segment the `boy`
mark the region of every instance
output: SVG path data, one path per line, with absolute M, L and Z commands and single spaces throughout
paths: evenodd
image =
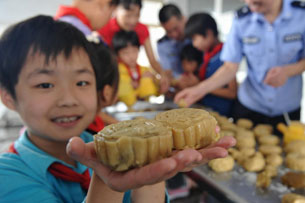
M 164 202 L 164 183 L 159 181 L 167 179 L 181 170 L 186 170 L 188 166 L 203 163 L 208 159 L 226 156 L 227 152 L 225 148 L 234 145 L 234 140 L 230 139 L 223 140 L 213 147 L 201 151 L 191 150 L 182 151 L 173 156 L 138 169 L 134 169 L 125 173 L 116 173 L 103 166 L 96 158 L 92 142 L 84 147 L 84 142 L 92 141 L 92 136 L 83 132 L 93 120 L 97 112 L 98 102 L 97 91 L 104 89 L 102 81 L 103 77 L 99 72 L 100 63 L 96 60 L 95 51 L 88 43 L 84 35 L 74 27 L 66 23 L 55 21 L 50 17 L 38 16 L 17 24 L 5 31 L 0 40 L 0 94 L 3 104 L 9 108 L 18 112 L 27 128 L 26 132 L 12 145 L 9 152 L 0 155 L 0 199 L 4 202 L 82 202 L 86 196 L 86 202 L 93 202 L 102 201 L 107 202 L 130 201 L 130 194 L 137 203 L 143 201 L 144 197 L 153 202 Z M 115 191 L 126 191 L 133 188 L 137 188 L 123 197 L 123 193 Z M 94 168 L 94 174 L 87 166 Z M 90 175 L 93 176 L 89 187 Z M 154 172 L 157 167 L 158 173 Z
M 198 13 L 191 16 L 187 22 L 185 28 L 185 36 L 191 38 L 193 46 L 199 50 L 204 52 L 204 56 L 203 63 L 199 70 L 199 79 L 202 81 L 212 76 L 223 63 L 220 59 L 220 55 L 223 44 L 219 41 L 218 37 L 218 33 L 217 26 L 215 21 L 209 14 L 205 13 Z M 215 90 L 199 102 L 205 106 L 209 107 L 223 115 L 230 116 L 234 99 L 236 98 L 237 90 L 237 83 L 235 78 L 225 86 Z
M 116 32 L 121 30 L 130 31 L 134 31 L 137 33 L 140 44 L 144 46 L 145 51 L 149 61 L 152 67 L 156 72 L 160 74 L 161 77 L 160 82 L 160 93 L 166 93 L 169 87 L 169 82 L 166 74 L 155 57 L 150 40 L 148 27 L 145 25 L 139 22 L 140 15 L 140 11 L 142 7 L 142 0 L 118 0 L 118 5 L 116 11 L 116 17 L 112 19 L 103 27 L 98 31 L 107 44 L 111 47 L 112 45 L 112 39 Z
M 198 76 L 199 68 L 202 63 L 202 61 L 203 53 L 195 48 L 192 44 L 190 44 L 185 46 L 182 50 L 180 54 L 180 58 L 183 69 L 183 73 L 179 78 L 177 82 L 177 87 L 180 89 L 184 89 L 184 88 L 193 86 L 199 83 L 199 78 Z
M 158 93 L 157 87 L 153 80 L 154 75 L 150 72 L 148 68 L 138 65 L 137 62 L 139 51 L 140 43 L 137 34 L 133 31 L 123 31 L 123 30 L 116 33 L 112 41 L 113 48 L 118 57 L 120 78 L 119 87 L 118 99 L 126 104 L 126 105 L 131 106 L 139 99 L 146 99 L 150 96 Z
M 4 33 L 0 42 L 0 63 L 1 99 L 7 107 L 18 112 L 27 128 L 26 132 L 11 146 L 11 153 L 3 154 L 0 159 L 0 173 L 1 181 L 0 200 L 6 202 L 41 202 L 45 201 L 52 202 L 81 202 L 85 198 L 89 185 L 91 170 L 70 158 L 66 153 L 66 145 L 71 137 L 80 136 L 85 142 L 92 141 L 92 136 L 82 131 L 92 122 L 98 108 L 97 90 L 104 90 L 103 78 L 108 74 L 100 74 L 101 69 L 93 53 L 95 49 L 89 46 L 84 35 L 71 25 L 55 21 L 50 17 L 38 16 L 15 25 Z M 103 193 L 103 201 L 112 202 L 123 198 L 123 193 L 113 191 L 103 184 L 99 193 Z M 97 194 L 91 194 L 89 189 L 88 200 L 94 200 Z M 163 192 L 163 202 L 164 200 L 164 187 L 160 187 Z M 95 185 L 96 181 L 92 181 L 91 185 Z M 99 79 L 96 84 L 97 75 Z

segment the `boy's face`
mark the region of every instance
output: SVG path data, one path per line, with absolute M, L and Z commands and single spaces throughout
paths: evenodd
M 85 51 L 81 50 L 73 50 L 70 57 L 67 60 L 63 54 L 58 55 L 56 60 L 51 59 L 47 65 L 45 62 L 45 56 L 41 54 L 37 53 L 29 55 L 20 73 L 18 82 L 15 88 L 16 92 L 16 99 L 14 102 L 14 109 L 18 112 L 28 128 L 29 136 L 33 141 L 42 140 L 49 142 L 65 142 L 74 136 L 79 136 L 81 132 L 85 130 L 92 121 L 97 112 L 97 95 L 95 74 L 88 56 Z
M 122 29 L 126 31 L 133 31 L 138 22 L 140 17 L 140 8 L 139 6 L 135 4 L 131 4 L 129 11 L 122 6 L 120 4 L 117 9 L 117 21 L 119 25 Z
M 204 36 L 199 34 L 195 34 L 192 38 L 192 43 L 195 48 L 201 51 L 205 52 L 209 51 L 209 50 L 211 47 L 215 38 L 214 37 L 212 33 L 211 32 L 207 32 L 206 36 Z
M 87 10 L 86 15 L 90 21 L 91 24 L 93 28 L 93 30 L 98 30 L 104 26 L 110 19 L 115 8 L 115 6 L 111 4 L 111 0 L 92 0 L 87 3 L 89 4 Z
M 269 12 L 276 1 L 281 1 L 279 0 L 245 0 L 245 1 L 249 7 L 252 12 L 262 13 L 263 14 L 267 14 Z
M 120 60 L 121 60 L 127 65 L 132 68 L 135 68 L 137 63 L 138 54 L 139 52 L 139 48 L 136 46 L 128 45 L 127 47 L 123 48 L 118 51 L 118 56 Z
M 198 67 L 198 63 L 194 60 L 190 60 L 184 59 L 182 61 L 182 66 L 185 73 L 194 73 L 194 72 L 197 68 Z
M 183 39 L 184 35 L 184 31 L 185 19 L 183 17 L 180 19 L 174 16 L 173 16 L 166 22 L 162 24 L 162 26 L 165 30 L 166 31 L 166 35 L 170 38 L 178 41 Z

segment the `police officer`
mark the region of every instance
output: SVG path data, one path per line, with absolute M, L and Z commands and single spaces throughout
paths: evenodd
M 174 78 L 178 78 L 183 72 L 179 56 L 181 51 L 184 46 L 192 42 L 188 39 L 184 39 L 184 28 L 186 20 L 177 6 L 173 4 L 167 4 L 162 7 L 159 12 L 159 20 L 162 26 L 166 32 L 165 36 L 160 39 L 157 43 L 157 49 L 159 57 L 160 62 L 162 67 L 167 70 L 170 70 Z
M 237 15 L 234 19 L 232 27 L 222 52 L 221 58 L 225 63 L 212 77 L 196 86 L 185 90 L 176 95 L 175 102 L 179 102 L 182 98 L 186 104 L 190 105 L 204 96 L 213 90 L 227 83 L 234 78 L 241 60 L 245 55 L 248 66 L 248 73 L 246 79 L 240 86 L 238 92 L 238 101 L 234 110 L 235 118 L 248 118 L 254 121 L 254 123 L 268 123 L 274 126 L 279 122 L 284 122 L 283 114 L 288 113 L 292 120 L 300 120 L 300 105 L 302 94 L 302 73 L 305 69 L 305 2 L 292 0 L 245 0 L 246 6 L 237 11 Z

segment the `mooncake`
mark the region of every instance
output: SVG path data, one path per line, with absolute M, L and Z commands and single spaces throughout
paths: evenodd
M 209 114 L 209 112 L 202 109 L 188 108 L 181 108 L 179 109 L 175 109 L 163 112 L 157 114 L 155 119 L 160 122 L 161 122 L 166 126 L 172 131 L 173 139 L 173 144 L 175 149 L 183 149 L 190 148 L 197 149 L 205 147 L 217 141 L 221 137 L 216 131 L 217 122 L 215 118 Z
M 160 122 L 142 118 L 132 120 L 124 121 L 104 127 L 104 129 L 94 136 L 95 147 L 97 155 L 101 162 L 116 171 L 123 171 L 131 168 L 140 167 L 166 157 L 170 155 L 173 147 L 172 132 Z

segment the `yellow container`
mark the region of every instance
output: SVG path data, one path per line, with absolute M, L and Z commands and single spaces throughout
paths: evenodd
M 280 123 L 277 126 L 277 128 L 278 130 L 283 133 L 284 137 L 283 142 L 284 140 L 284 144 L 287 144 L 292 141 L 297 140 L 305 140 L 305 125 L 301 123 L 298 121 L 292 121 L 289 126 L 284 125 L 286 124 Z

